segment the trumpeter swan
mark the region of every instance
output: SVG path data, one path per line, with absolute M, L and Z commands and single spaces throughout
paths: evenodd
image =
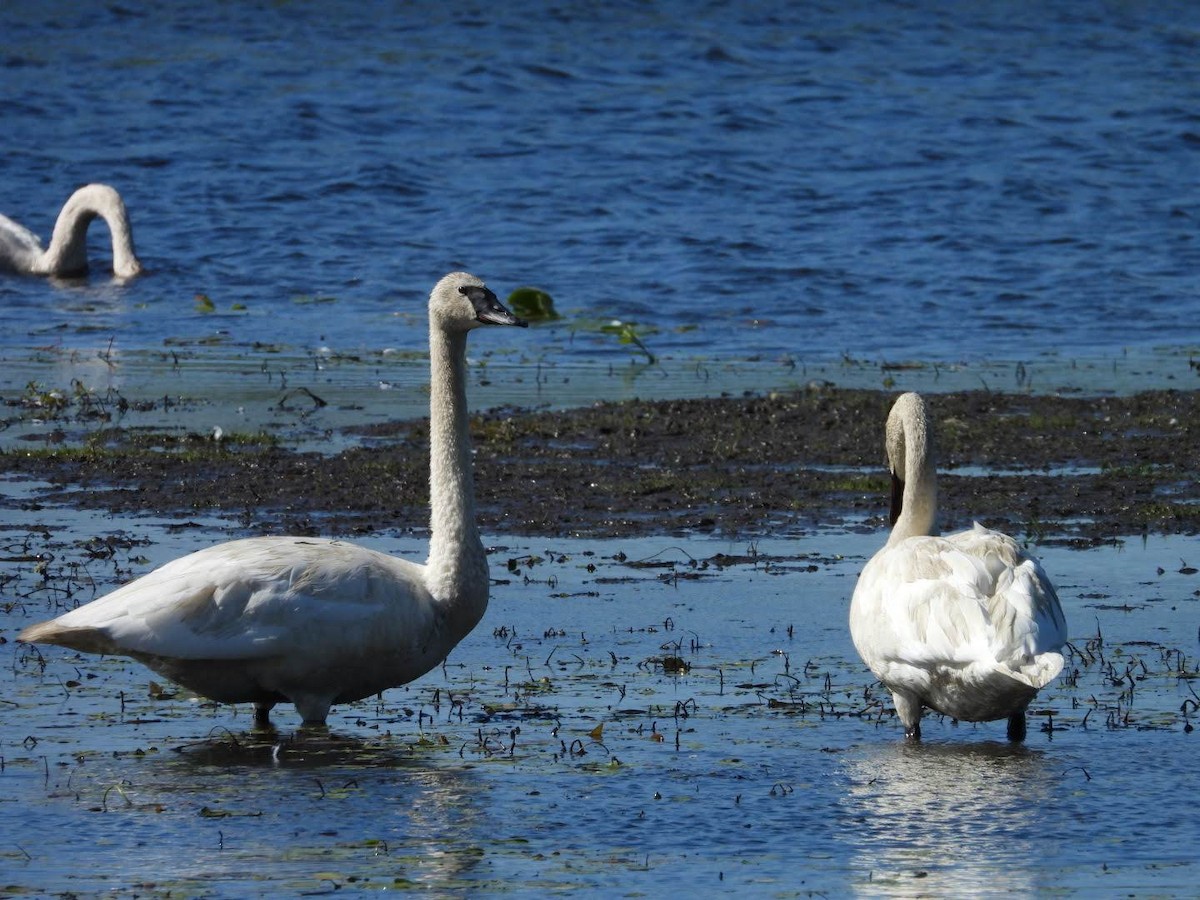
M 966 722 L 1008 719 L 1007 734 L 1014 742 L 1025 739 L 1025 710 L 1038 691 L 1060 673 L 1065 660 L 1058 651 L 1066 641 L 1066 624 L 1055 589 L 1038 561 L 1007 536 L 975 523 L 973 529 L 946 536 L 935 536 L 936 486 L 933 440 L 925 401 L 913 392 L 897 398 L 886 424 L 886 450 L 892 477 L 892 532 L 885 546 L 867 563 L 856 585 L 850 608 L 850 631 L 857 650 L 875 676 L 890 690 L 907 737 L 919 738 L 922 706 Z
M 50 621 L 28 627 L 17 636 L 21 641 L 53 643 L 86 652 L 129 656 L 196 693 L 223 703 L 253 702 L 261 724 L 277 702 L 292 701 L 305 723 L 324 723 L 332 704 L 358 700 L 413 680 L 435 667 L 477 625 L 487 607 L 489 588 L 488 562 L 474 519 L 474 495 L 466 393 L 466 344 L 468 332 L 482 325 L 526 325 L 510 313 L 480 279 L 462 272 L 444 276 L 433 289 L 429 302 L 431 386 L 430 413 L 430 488 L 431 530 L 429 556 L 424 566 L 335 539 L 271 536 L 230 541 L 179 558 L 97 600 Z
M 76 190 L 64 205 L 57 219 L 49 246 L 44 250 L 38 237 L 18 223 L 0 215 L 0 270 L 33 275 L 73 276 L 85 273 L 88 268 L 86 235 L 90 223 L 97 217 L 104 218 L 112 237 L 113 271 L 117 277 L 128 278 L 140 274 L 143 270 L 134 250 L 131 226 L 124 202 L 116 190 L 105 184 L 88 184 Z

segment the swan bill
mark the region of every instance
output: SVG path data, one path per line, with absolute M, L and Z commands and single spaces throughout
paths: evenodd
M 517 317 L 505 307 L 491 290 L 483 286 L 471 285 L 458 287 L 459 292 L 470 300 L 476 312 L 476 319 L 483 324 L 489 324 L 522 327 L 528 327 L 528 322 Z
M 889 525 L 894 526 L 900 517 L 903 510 L 903 499 L 905 483 L 894 471 L 891 475 L 891 484 Z

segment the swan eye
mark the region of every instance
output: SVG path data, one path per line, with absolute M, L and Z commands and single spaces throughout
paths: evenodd
M 470 300 L 476 308 L 485 307 L 499 303 L 494 294 L 488 288 L 474 285 L 467 285 L 458 287 L 459 292 Z
M 472 285 L 459 287 L 458 291 L 471 302 L 477 317 L 480 317 L 490 312 L 495 312 L 503 309 L 498 299 L 489 288 Z

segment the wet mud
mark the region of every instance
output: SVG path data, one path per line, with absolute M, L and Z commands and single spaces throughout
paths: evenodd
M 815 387 L 771 395 L 603 404 L 570 411 L 495 410 L 472 419 L 479 522 L 484 532 L 584 537 L 688 533 L 737 537 L 784 536 L 823 526 L 880 528 L 886 524 L 888 484 L 883 455 L 883 425 L 895 392 Z M 970 391 L 930 395 L 938 443 L 941 525 L 947 529 L 966 526 L 974 519 L 1034 541 L 1052 538 L 1086 546 L 1123 534 L 1200 532 L 1200 391 L 1149 391 L 1121 397 L 1053 396 Z M 124 512 L 232 516 L 246 531 L 353 535 L 388 530 L 422 530 L 427 526 L 428 421 L 415 420 L 346 429 L 351 448 L 330 456 L 282 445 L 267 435 L 209 435 L 130 428 L 92 431 L 86 439 L 0 453 L 0 468 L 7 476 L 48 481 L 47 501 Z

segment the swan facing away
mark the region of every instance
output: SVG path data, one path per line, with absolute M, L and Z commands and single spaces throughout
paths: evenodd
M 474 521 L 474 495 L 466 393 L 466 344 L 468 332 L 483 325 L 524 326 L 476 276 L 453 272 L 437 282 L 429 301 L 431 375 L 430 462 L 431 533 L 428 561 L 422 565 L 341 541 L 303 537 L 256 537 L 223 543 L 179 558 L 99 599 L 55 619 L 26 628 L 17 636 L 20 641 L 53 643 L 86 652 L 129 656 L 202 696 L 225 703 L 254 702 L 258 723 L 267 724 L 270 709 L 278 702 L 292 702 L 307 725 L 325 723 L 331 704 L 355 701 L 408 682 L 435 668 L 483 616 L 488 602 L 489 576 L 486 554 Z
M 933 440 L 925 401 L 916 393 L 898 397 L 886 422 L 886 450 L 892 477 L 892 531 L 886 545 L 867 563 L 856 585 L 850 608 L 850 631 L 857 650 L 874 675 L 890 690 L 907 737 L 918 739 L 923 706 L 965 722 L 1006 719 L 1009 740 L 1022 741 L 1026 735 L 1025 710 L 1039 690 L 1055 678 L 1065 664 L 1059 650 L 1067 639 L 1065 619 L 1054 588 L 1038 561 L 1020 548 L 1012 538 L 975 523 L 973 529 L 946 536 L 935 536 L 936 486 Z
M 88 184 L 76 190 L 63 206 L 55 225 L 49 247 L 44 250 L 38 237 L 18 223 L 0 215 L 0 270 L 33 275 L 72 276 L 84 274 L 88 268 L 86 235 L 90 223 L 98 217 L 104 219 L 112 236 L 113 272 L 118 278 L 129 278 L 141 273 L 143 268 L 135 253 L 130 222 L 124 202 L 116 190 L 105 184 Z

